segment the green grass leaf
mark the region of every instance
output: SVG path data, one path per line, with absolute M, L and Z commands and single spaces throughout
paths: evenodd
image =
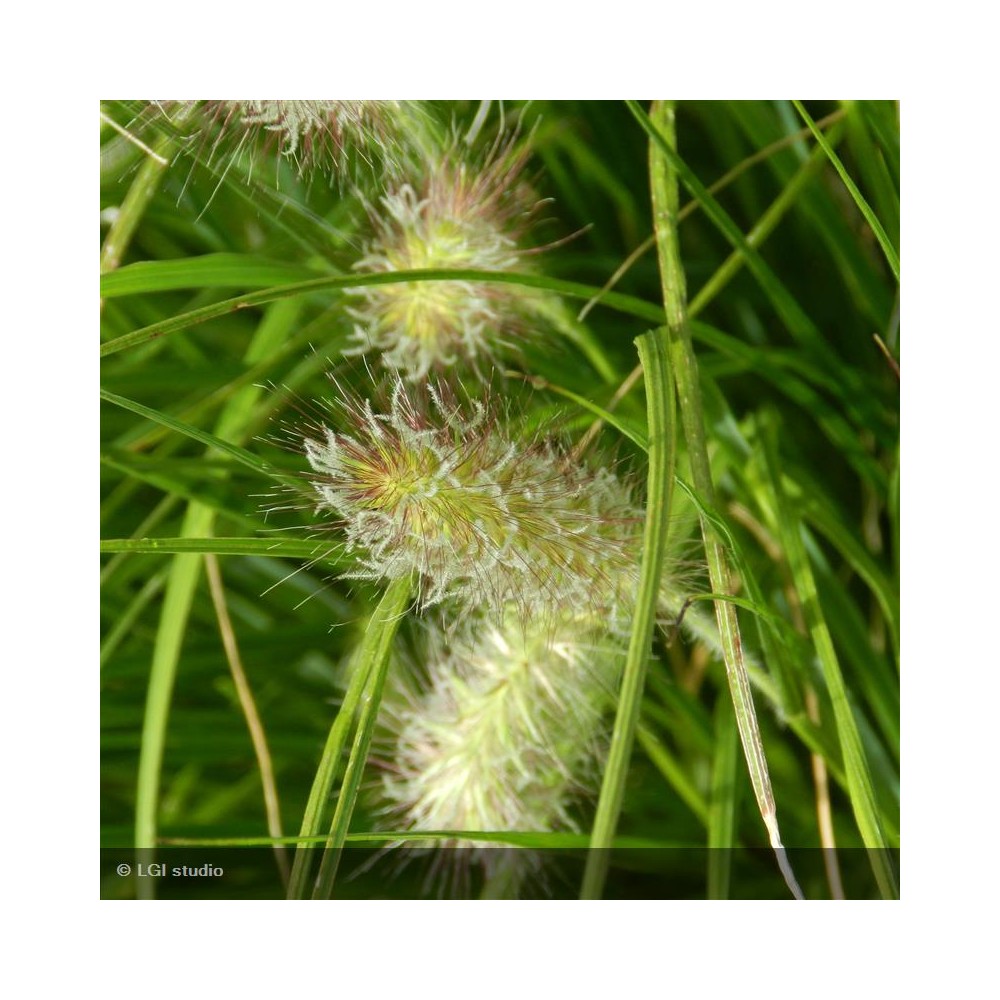
M 792 101 L 803 120 L 809 127 L 844 183 L 861 212 L 871 227 L 879 243 L 897 281 L 899 280 L 900 265 L 898 253 L 889 238 L 884 228 L 864 198 L 838 157 L 800 101 Z
M 101 277 L 101 298 L 110 298 L 183 289 L 220 288 L 264 288 L 308 281 L 324 277 L 320 271 L 293 263 L 262 259 L 236 253 L 217 253 L 196 257 L 188 257 L 171 260 L 144 261 L 127 265 Z
M 143 328 L 105 342 L 101 346 L 101 357 L 105 357 L 234 312 L 295 296 L 324 292 L 334 292 L 352 288 L 425 281 L 471 281 L 519 285 L 586 300 L 600 290 L 589 285 L 537 275 L 484 271 L 469 269 L 425 269 L 361 275 L 324 277 L 261 290 L 198 309 Z M 602 296 L 600 305 L 653 322 L 661 322 L 663 317 L 659 308 L 636 298 L 609 291 Z
M 629 646 L 619 693 L 618 706 L 610 749 L 599 796 L 581 894 L 582 898 L 600 898 L 609 860 L 607 850 L 614 836 L 621 807 L 632 747 L 639 718 L 646 671 L 658 605 L 663 563 L 665 557 L 676 442 L 673 383 L 667 359 L 666 329 L 644 334 L 636 341 L 644 373 L 647 397 L 649 436 L 649 472 L 647 478 L 647 502 L 639 586 Z

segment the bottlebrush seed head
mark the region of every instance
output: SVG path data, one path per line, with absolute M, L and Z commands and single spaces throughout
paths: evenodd
M 388 736 L 380 795 L 393 828 L 446 831 L 517 831 L 536 832 L 577 829 L 570 810 L 576 797 L 592 790 L 604 739 L 604 708 L 609 704 L 621 664 L 621 650 L 616 645 L 599 647 L 600 623 L 565 613 L 558 623 L 524 628 L 514 613 L 498 625 L 481 616 L 472 617 L 446 647 L 443 635 L 431 633 L 425 691 L 417 693 L 398 687 L 385 700 L 383 718 Z M 472 859 L 489 866 L 511 861 L 511 852 L 492 850 L 489 844 L 473 841 Z M 515 852 L 514 863 L 530 870 L 534 866 L 531 852 Z M 468 841 L 453 841 L 450 846 L 470 846 Z
M 517 150 L 514 137 L 494 149 L 482 166 L 463 162 L 455 149 L 429 163 L 419 184 L 402 184 L 381 199 L 380 208 L 371 210 L 374 236 L 356 267 L 359 272 L 376 274 L 415 269 L 471 269 L 500 272 L 524 270 L 523 240 L 538 204 L 520 177 L 527 154 Z M 472 365 L 493 357 L 524 332 L 523 318 L 533 294 L 514 285 L 462 280 L 399 283 L 360 288 L 352 292 L 362 301 L 351 311 L 356 323 L 353 354 L 380 350 L 384 365 L 413 381 L 421 381 L 430 373 L 460 362 Z
M 209 129 L 210 137 L 202 136 L 199 142 L 210 158 L 218 151 L 236 157 L 245 149 L 252 155 L 262 150 L 277 148 L 280 156 L 292 161 L 300 175 L 313 171 L 325 171 L 339 179 L 365 169 L 379 176 L 395 176 L 407 168 L 423 140 L 425 112 L 420 102 L 301 100 L 244 100 L 240 101 L 206 101 L 199 105 L 201 113 L 214 127 Z
M 355 575 L 373 579 L 393 579 L 416 574 L 420 581 L 420 604 L 425 607 L 453 597 L 470 606 L 489 608 L 498 618 L 510 603 L 519 608 L 525 620 L 563 607 L 586 608 L 610 622 L 627 618 L 635 587 L 641 518 L 628 490 L 608 469 L 590 471 L 549 441 L 521 442 L 508 436 L 483 402 L 461 404 L 431 387 L 431 406 L 420 406 L 402 380 L 395 381 L 388 413 L 375 413 L 369 400 L 345 400 L 342 411 L 352 425 L 347 433 L 319 425 L 303 437 L 319 508 L 333 510 L 342 520 L 349 548 L 359 553 L 362 567 Z

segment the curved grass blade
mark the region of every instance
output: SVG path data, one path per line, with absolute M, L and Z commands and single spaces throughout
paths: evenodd
M 844 183 L 862 214 L 868 222 L 882 249 L 888 263 L 897 281 L 899 280 L 900 270 L 899 255 L 889 238 L 884 228 L 851 178 L 839 158 L 800 101 L 792 100 L 794 105 L 802 119 L 809 127 Z
M 100 395 L 102 399 L 149 419 L 168 428 L 225 453 L 240 463 L 269 478 L 284 482 L 290 485 L 301 485 L 301 481 L 295 477 L 278 471 L 266 462 L 245 449 L 159 411 L 101 388 Z
M 574 298 L 589 299 L 597 290 L 594 286 L 537 275 L 463 269 L 422 269 L 372 274 L 323 277 L 253 292 L 210 305 L 115 338 L 102 344 L 100 350 L 101 358 L 154 340 L 232 312 L 299 295 L 386 284 L 427 281 L 471 281 L 510 284 L 539 289 Z M 636 298 L 618 293 L 607 293 L 602 299 L 602 305 L 654 323 L 663 322 L 663 312 L 659 307 Z

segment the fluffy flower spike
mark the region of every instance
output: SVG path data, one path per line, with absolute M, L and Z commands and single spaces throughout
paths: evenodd
M 546 831 L 578 829 L 570 808 L 579 795 L 593 792 L 604 741 L 604 710 L 610 702 L 621 663 L 621 648 L 600 645 L 600 623 L 567 613 L 558 623 L 524 629 L 513 614 L 498 625 L 474 615 L 447 646 L 442 635 L 430 632 L 426 690 L 420 695 L 399 686 L 387 699 L 383 721 L 390 735 L 380 792 L 384 810 L 393 828 L 445 831 Z M 471 849 L 460 857 L 482 863 L 490 876 L 507 866 L 516 881 L 539 868 L 534 852 L 498 849 L 496 844 L 455 840 L 444 844 Z
M 365 273 L 379 274 L 414 269 L 470 269 L 505 272 L 524 269 L 524 239 L 538 204 L 521 177 L 527 154 L 514 135 L 496 144 L 482 165 L 464 163 L 455 146 L 426 166 L 421 182 L 402 184 L 383 197 L 379 207 L 370 209 L 374 235 L 356 269 Z M 399 283 L 360 288 L 353 293 L 362 300 L 351 312 L 356 321 L 354 353 L 381 351 L 383 364 L 414 382 L 460 361 L 473 366 L 507 348 L 523 333 L 525 312 L 533 297 L 519 286 L 463 280 Z
M 431 387 L 431 405 L 422 406 L 401 380 L 395 382 L 388 412 L 375 413 L 369 400 L 344 401 L 342 412 L 351 425 L 347 432 L 319 426 L 303 439 L 321 509 L 330 509 L 341 518 L 349 547 L 360 555 L 361 567 L 356 576 L 387 580 L 416 574 L 421 582 L 421 604 L 426 607 L 453 597 L 472 607 L 487 607 L 498 619 L 510 603 L 518 606 L 525 620 L 565 607 L 586 608 L 610 623 L 627 618 L 636 582 L 639 514 L 626 487 L 607 469 L 589 470 L 549 441 L 524 442 L 511 438 L 490 414 L 489 404 L 473 401 L 464 406 Z
M 217 153 L 236 157 L 245 149 L 253 156 L 258 152 L 276 149 L 281 157 L 292 162 L 301 176 L 316 170 L 339 180 L 364 172 L 378 176 L 398 176 L 408 169 L 424 142 L 427 116 L 420 102 L 300 100 L 245 100 L 241 101 L 207 101 L 200 105 L 200 111 L 214 126 L 211 139 L 201 139 L 210 159 Z M 187 104 L 189 114 L 195 105 Z

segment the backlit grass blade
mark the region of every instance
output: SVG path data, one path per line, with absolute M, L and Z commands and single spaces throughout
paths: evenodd
M 353 663 L 352 694 L 363 692 L 359 709 L 345 702 L 337 716 L 320 765 L 310 802 L 317 821 L 322 813 L 322 800 L 326 798 L 336 772 L 351 716 L 348 712 L 359 711 L 359 720 L 316 882 L 313 898 L 328 898 L 332 893 L 340 851 L 346 840 L 373 734 L 389 664 L 391 644 L 412 595 L 412 582 L 405 577 L 389 584 L 371 618 Z M 298 893 L 303 887 L 300 879 L 294 887 Z

